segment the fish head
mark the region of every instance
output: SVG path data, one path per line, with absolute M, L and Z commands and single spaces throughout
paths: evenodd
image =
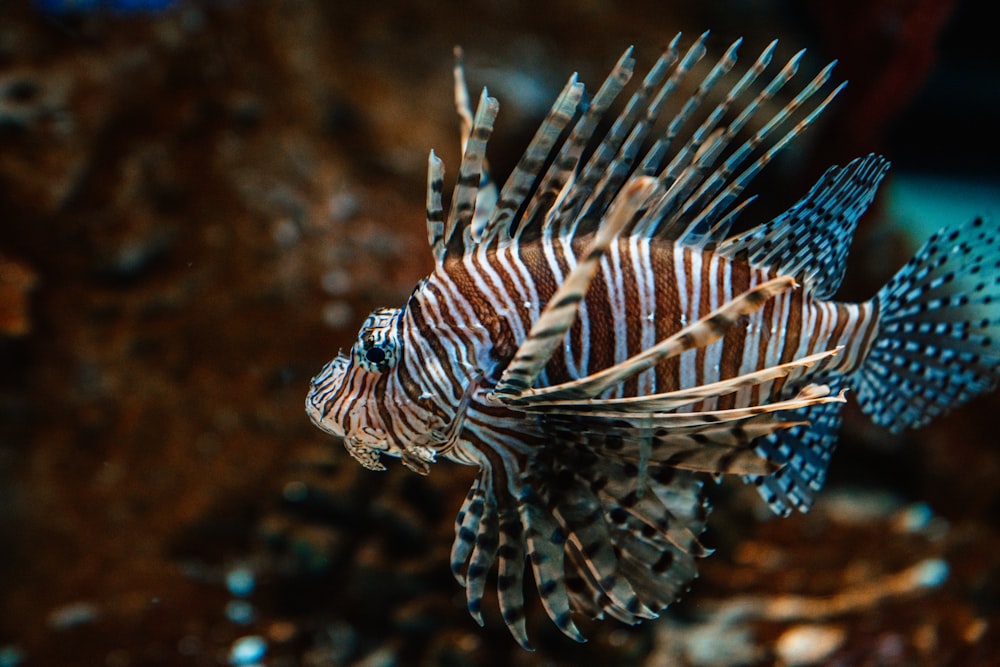
M 437 427 L 441 419 L 430 413 L 418 402 L 414 402 L 404 390 L 397 370 L 404 351 L 401 345 L 401 321 L 404 308 L 378 308 L 369 315 L 349 353 L 340 353 L 312 378 L 305 405 L 308 416 L 318 428 L 343 440 L 347 452 L 367 469 L 386 470 L 381 458 L 382 454 L 400 458 L 405 466 L 425 475 L 436 456 L 434 444 L 444 439 Z M 425 431 L 413 432 L 413 424 L 425 426 Z

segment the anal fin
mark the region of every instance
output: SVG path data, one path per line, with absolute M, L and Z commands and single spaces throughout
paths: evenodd
M 811 508 L 814 493 L 822 488 L 830 458 L 834 450 L 841 421 L 842 403 L 829 402 L 802 408 L 787 414 L 787 418 L 803 420 L 802 424 L 769 434 L 756 443 L 756 451 L 762 456 L 781 465 L 779 469 L 767 475 L 749 475 L 743 479 L 755 487 L 772 512 L 780 516 L 787 516 L 794 510 L 806 512 Z

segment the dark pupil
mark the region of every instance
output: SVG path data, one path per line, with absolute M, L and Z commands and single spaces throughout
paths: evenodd
M 380 348 L 376 347 L 372 347 L 366 351 L 366 359 L 370 362 L 377 364 L 382 363 L 385 359 L 385 352 Z

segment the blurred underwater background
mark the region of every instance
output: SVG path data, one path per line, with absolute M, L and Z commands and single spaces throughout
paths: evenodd
M 427 152 L 433 147 L 454 174 L 460 159 L 451 75 L 453 45 L 463 45 L 472 90 L 486 85 L 502 106 L 488 154 L 496 177 L 508 174 L 567 77 L 576 70 L 592 90 L 631 43 L 642 70 L 678 30 L 693 38 L 710 27 L 716 56 L 741 35 L 745 60 L 779 37 L 776 62 L 808 47 L 802 69 L 810 74 L 839 58 L 834 77 L 851 83 L 819 121 L 753 184 L 760 197 L 742 216 L 743 223 L 763 222 L 793 203 L 828 166 L 880 151 L 895 163 L 872 211 L 861 221 L 840 298 L 866 300 L 937 227 L 1000 213 L 1000 57 L 987 4 L 964 0 L 657 2 L 471 0 L 463 3 L 328 3 L 317 0 L 37 0 L 0 3 L 0 666 L 353 665 L 982 665 L 1000 656 L 1000 392 L 981 398 L 922 430 L 893 435 L 874 426 L 850 401 L 826 488 L 810 514 L 774 520 L 752 490 L 730 483 L 714 489 L 714 511 L 703 540 L 715 550 L 689 594 L 659 620 L 632 628 L 610 621 L 580 624 L 591 641 L 580 646 L 563 637 L 534 602 L 527 621 L 537 652 L 518 649 L 488 599 L 485 629 L 474 624 L 448 566 L 454 519 L 474 472 L 443 462 L 422 478 L 393 463 L 385 474 L 364 470 L 307 420 L 302 408 L 310 377 L 341 348 L 349 348 L 365 315 L 375 306 L 401 304 L 431 265 L 423 220 Z

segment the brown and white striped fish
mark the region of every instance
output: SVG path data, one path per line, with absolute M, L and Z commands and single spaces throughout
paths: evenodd
M 350 353 L 338 355 L 314 378 L 305 408 L 317 427 L 342 438 L 349 453 L 367 468 L 381 470 L 383 453 L 424 474 L 439 457 L 480 469 L 458 517 L 451 564 L 478 622 L 488 572 L 496 565 L 501 615 L 518 642 L 527 648 L 522 579 L 530 566 L 544 609 L 565 635 L 582 640 L 571 614 L 614 617 L 629 624 L 654 617 L 688 586 L 705 551 L 699 542 L 709 509 L 702 486 L 706 476 L 739 475 L 754 485 L 776 514 L 807 510 L 821 486 L 836 440 L 845 390 L 852 389 L 875 422 L 894 430 L 920 425 L 995 385 L 1000 364 L 1000 227 L 980 220 L 941 231 L 869 302 L 834 302 L 856 221 L 869 205 L 889 163 L 874 154 L 828 170 L 808 193 L 777 218 L 732 237 L 729 228 L 750 199 L 741 197 L 750 180 L 821 112 L 841 88 L 827 85 L 832 65 L 790 94 L 802 53 L 772 72 L 772 43 L 742 72 L 736 66 L 738 41 L 712 66 L 664 132 L 651 133 L 660 111 L 705 52 L 705 34 L 684 51 L 677 36 L 630 97 L 606 134 L 594 136 L 599 123 L 633 73 L 630 49 L 592 97 L 572 76 L 500 192 L 486 175 L 485 149 L 499 105 L 484 92 L 472 117 L 460 61 L 456 65 L 456 103 L 463 122 L 464 155 L 447 215 L 442 203 L 443 165 L 431 152 L 429 164 L 427 230 L 436 265 L 401 308 L 379 308 L 366 320 Z

